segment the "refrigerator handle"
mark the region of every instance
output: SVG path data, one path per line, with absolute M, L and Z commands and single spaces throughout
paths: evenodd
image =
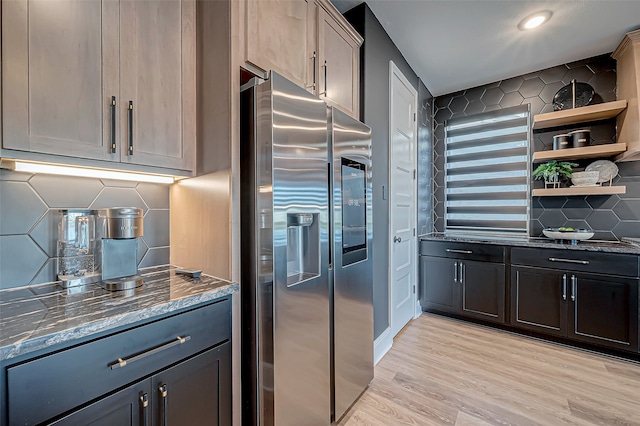
M 327 164 L 327 173 L 328 202 L 328 269 L 332 271 L 333 259 L 333 246 L 334 242 L 333 227 L 334 214 L 333 207 L 333 186 L 331 169 L 332 165 L 330 161 Z

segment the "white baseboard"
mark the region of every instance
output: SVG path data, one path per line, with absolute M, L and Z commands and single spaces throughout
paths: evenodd
M 375 339 L 374 344 L 374 365 L 376 365 L 391 348 L 393 343 L 393 337 L 391 332 L 391 328 L 389 327 Z

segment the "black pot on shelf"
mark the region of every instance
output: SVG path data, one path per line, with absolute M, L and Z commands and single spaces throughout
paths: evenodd
M 571 146 L 571 136 L 568 134 L 561 134 L 553 136 L 553 149 L 556 150 L 568 148 L 572 147 Z
M 579 130 L 573 131 L 568 134 L 571 138 L 571 147 L 575 148 L 589 146 L 590 142 L 590 130 L 586 129 Z

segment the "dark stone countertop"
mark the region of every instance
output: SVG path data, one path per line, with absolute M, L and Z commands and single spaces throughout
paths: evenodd
M 12 358 L 38 350 L 113 329 L 200 304 L 238 292 L 239 284 L 202 274 L 199 280 L 175 274 L 175 267 L 165 266 L 145 269 L 140 271 L 145 281 L 143 286 L 135 290 L 118 292 L 107 291 L 96 285 L 89 285 L 82 288 L 63 289 L 56 283 L 10 289 L 0 291 L 0 361 Z
M 562 243 L 543 237 L 536 237 L 517 239 L 491 239 L 479 237 L 446 236 L 442 234 L 429 234 L 418 237 L 422 240 L 431 241 L 444 241 L 468 243 L 476 243 L 520 247 L 527 247 L 589 251 L 640 255 L 640 245 L 637 245 L 622 241 L 609 241 L 589 240 L 581 241 L 574 245 L 568 243 Z

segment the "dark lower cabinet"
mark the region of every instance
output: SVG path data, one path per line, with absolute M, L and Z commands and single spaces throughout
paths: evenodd
M 570 276 L 568 284 L 572 284 L 569 301 L 569 324 L 567 330 L 570 338 L 586 342 L 634 352 L 638 352 L 638 279 L 591 274 L 583 274 L 577 273 Z
M 591 273 L 576 272 L 524 266 L 511 266 L 511 324 L 522 328 L 630 352 L 638 352 L 638 279 Z
M 53 424 L 58 425 L 135 425 L 139 426 L 230 425 L 232 420 L 231 388 L 231 305 L 229 297 L 204 306 L 145 324 L 63 350 L 52 349 L 51 353 L 34 359 L 18 360 L 9 365 L 1 365 L 7 384 L 0 384 L 2 415 L 0 424 L 19 425 Z
M 460 309 L 462 314 L 480 319 L 501 323 L 505 323 L 505 268 L 504 264 L 473 261 L 460 261 L 460 267 L 461 273 L 459 277 L 461 293 L 461 304 Z
M 467 260 L 462 260 L 440 257 L 420 256 L 421 292 L 421 304 L 424 310 L 434 310 L 453 313 L 493 322 L 504 323 L 505 317 L 504 311 L 505 305 L 505 264 Z
M 220 347 L 210 350 L 191 359 L 161 372 L 152 377 L 152 388 L 155 395 L 153 411 L 154 415 L 154 425 L 173 425 L 177 426 L 186 425 L 231 425 L 231 352 L 231 344 L 228 342 Z
M 457 263 L 453 259 L 425 256 L 420 256 L 421 304 L 424 309 L 434 309 L 442 311 L 455 313 L 459 311 L 459 291 L 456 278 L 457 270 Z
M 145 409 L 142 408 L 142 402 L 141 397 L 150 395 L 150 381 L 146 380 L 135 384 L 101 399 L 62 418 L 49 424 L 57 426 L 74 426 L 78 425 L 109 426 L 117 425 L 122 426 L 132 426 L 149 425 L 148 421 L 149 417 L 145 417 Z M 146 416 L 150 416 L 147 410 Z
M 558 336 L 567 336 L 567 318 L 566 287 L 564 295 L 562 281 L 563 274 L 557 271 L 539 268 L 517 266 L 511 268 L 511 325 L 516 325 L 522 328 Z
M 194 425 L 231 425 L 231 402 L 230 398 L 231 380 L 231 363 L 230 342 L 218 347 L 207 351 L 142 381 L 109 395 L 50 424 L 58 426 L 86 425 L 101 426 Z

